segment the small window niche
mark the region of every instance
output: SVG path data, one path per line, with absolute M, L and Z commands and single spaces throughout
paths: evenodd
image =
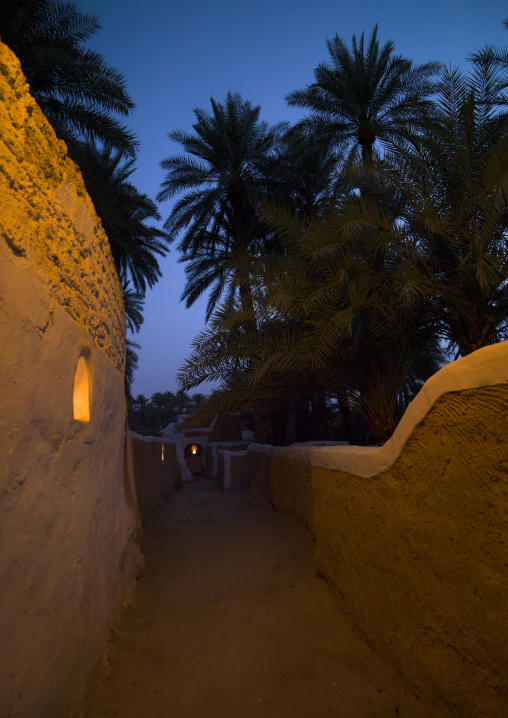
M 74 381 L 73 406 L 74 419 L 84 422 L 90 422 L 90 378 L 89 371 L 86 360 L 84 356 L 80 356 L 78 360 Z
M 164 462 L 164 444 L 162 444 L 162 462 Z

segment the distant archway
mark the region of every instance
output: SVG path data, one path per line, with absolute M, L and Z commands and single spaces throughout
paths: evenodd
M 202 457 L 204 450 L 202 446 L 196 442 L 192 442 L 185 447 L 184 452 L 184 457 L 187 463 L 189 469 L 194 476 L 203 475 L 203 461 Z

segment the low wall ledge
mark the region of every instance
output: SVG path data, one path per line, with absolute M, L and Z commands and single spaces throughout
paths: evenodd
M 444 394 L 495 385 L 508 382 L 508 341 L 482 348 L 465 357 L 449 363 L 429 378 L 415 398 L 409 405 L 392 437 L 382 447 L 365 447 L 345 445 L 335 446 L 300 446 L 276 447 L 253 444 L 248 448 L 271 455 L 306 460 L 313 466 L 333 470 L 340 470 L 364 478 L 370 478 L 391 467 L 397 458 L 416 425 L 424 418 L 438 398 Z

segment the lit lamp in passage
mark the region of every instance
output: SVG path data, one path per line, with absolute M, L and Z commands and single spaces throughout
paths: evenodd
M 194 456 L 197 452 L 197 447 L 196 445 L 192 445 L 191 447 L 191 451 Z

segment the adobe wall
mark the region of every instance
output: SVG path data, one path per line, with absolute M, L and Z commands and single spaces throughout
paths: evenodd
M 247 449 L 247 467 L 249 479 L 249 496 L 254 500 L 259 502 L 270 501 L 270 490 L 269 477 L 274 447 L 270 445 L 262 445 L 251 443 Z
M 380 653 L 388 657 L 419 687 L 429 687 L 460 708 L 461 716 L 506 716 L 508 701 L 508 521 L 508 383 L 446 395 L 437 401 L 392 467 L 373 478 L 361 479 L 345 472 L 313 467 L 317 568 L 335 585 L 340 604 Z
M 314 493 L 312 479 L 312 468 L 309 462 L 301 459 L 293 459 L 282 456 L 275 456 L 271 462 L 268 480 L 268 491 L 273 506 L 279 511 L 293 516 L 315 535 L 314 504 Z
M 125 320 L 121 290 L 105 236 L 78 171 L 30 95 L 16 57 L 0 43 L 0 348 L 0 483 L 0 715 L 27 718 L 72 716 L 90 671 L 105 648 L 109 628 L 136 575 L 140 554 L 131 536 L 136 525 L 133 497 L 123 475 L 125 409 L 124 402 Z M 90 421 L 74 419 L 73 398 L 75 374 L 79 358 L 84 357 L 89 377 Z
M 419 416 L 388 466 L 376 472 L 377 462 L 383 463 L 383 450 L 348 447 L 325 449 L 273 448 L 270 452 L 254 446 L 248 450 L 254 480 L 250 491 L 259 496 L 265 492 L 278 510 L 289 512 L 312 529 L 315 537 L 317 571 L 333 585 L 340 606 L 373 647 L 410 679 L 417 691 L 437 694 L 458 708 L 461 717 L 504 718 L 508 701 L 508 612 L 508 409 L 508 342 L 478 352 L 447 367 L 425 386 L 407 413 Z M 491 361 L 494 370 L 483 386 L 459 387 L 451 375 L 462 373 L 473 385 Z M 431 395 L 433 400 L 422 416 L 417 407 Z M 456 390 L 437 393 L 433 390 L 439 382 Z M 399 442 L 395 434 L 393 444 L 384 451 L 385 459 Z
M 135 482 L 137 499 L 140 517 L 143 523 L 150 511 L 158 505 L 164 497 L 171 496 L 175 489 L 181 487 L 181 471 L 176 452 L 176 444 L 157 437 L 143 437 L 129 431 L 132 451 Z

